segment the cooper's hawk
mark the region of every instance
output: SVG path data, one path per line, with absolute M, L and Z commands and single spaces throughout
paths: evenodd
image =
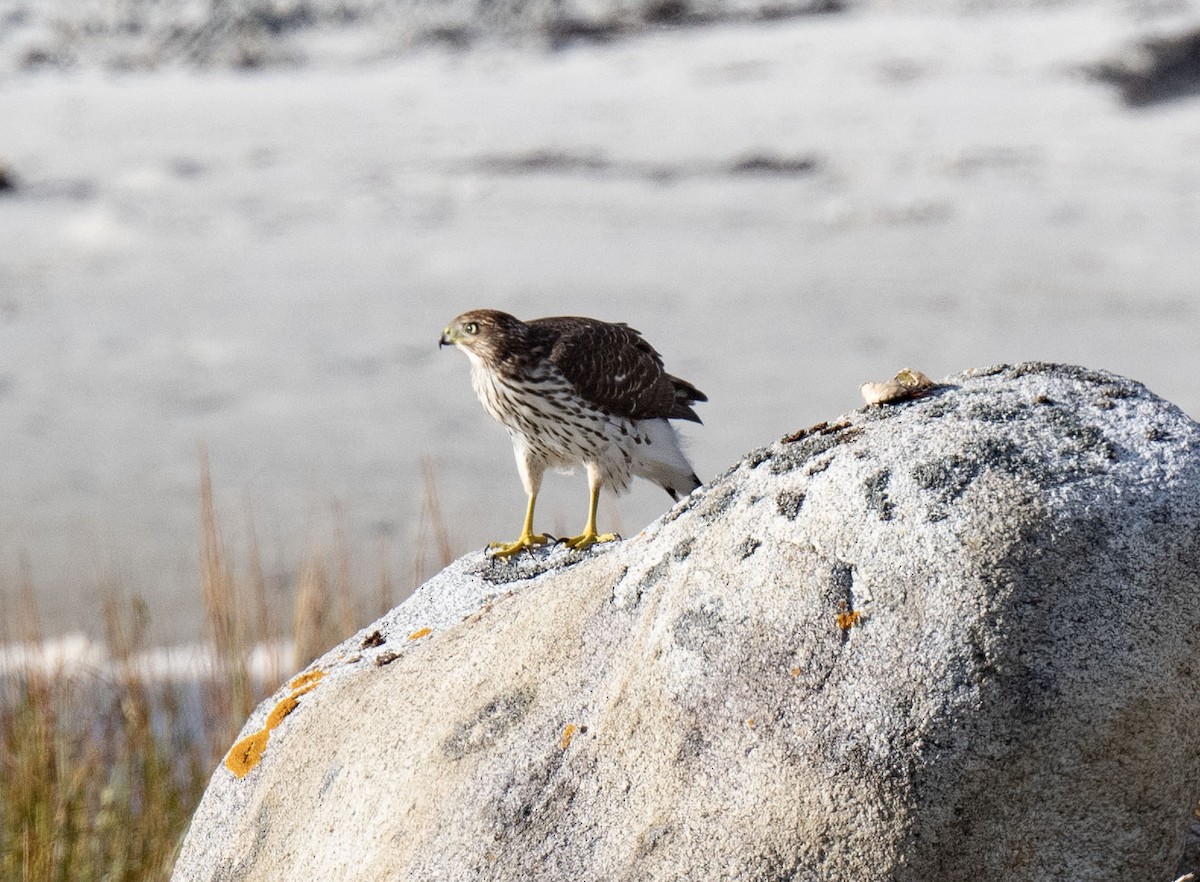
M 515 542 L 490 545 L 491 555 L 507 557 L 550 540 L 546 535 L 533 533 L 534 506 L 546 467 L 568 468 L 580 463 L 586 467 L 590 492 L 587 522 L 582 533 L 564 542 L 575 549 L 618 538 L 613 534 L 596 534 L 596 512 L 602 484 L 619 493 L 627 489 L 634 475 L 647 478 L 662 486 L 675 500 L 701 484 L 679 445 L 678 435 L 668 419 L 700 420 L 691 405 L 708 399 L 692 384 L 664 372 L 661 355 L 631 327 L 580 317 L 550 317 L 525 322 L 497 310 L 475 310 L 460 315 L 443 332 L 439 345 L 457 345 L 470 359 L 472 384 L 486 410 L 508 430 L 528 502 L 522 533 Z

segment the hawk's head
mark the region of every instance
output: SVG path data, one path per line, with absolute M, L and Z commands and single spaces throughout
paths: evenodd
M 454 319 L 441 335 L 439 346 L 454 345 L 463 350 L 473 362 L 477 360 L 491 366 L 496 366 L 521 351 L 530 331 L 529 326 L 512 315 L 497 310 L 481 309 L 467 312 Z

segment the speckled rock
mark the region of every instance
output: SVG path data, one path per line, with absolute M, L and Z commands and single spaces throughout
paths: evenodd
M 1181 865 L 1188 820 L 1200 787 L 1200 694 L 1195 680 L 1200 602 L 1200 426 L 1135 382 L 1105 372 L 1026 363 L 964 373 L 919 402 L 862 410 L 757 450 L 632 539 L 588 554 L 556 550 L 506 566 L 469 554 L 421 588 L 410 600 L 321 659 L 255 713 L 228 765 L 218 769 L 193 821 L 173 878 L 179 882 L 218 880 L 781 880 L 947 882 L 978 879 L 1169 882 Z

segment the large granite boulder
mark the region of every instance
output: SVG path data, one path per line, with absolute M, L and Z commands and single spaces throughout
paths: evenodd
M 466 555 L 382 619 L 326 655 L 257 711 L 203 798 L 175 870 L 174 880 L 569 880 L 573 882 L 696 880 L 959 882 L 978 879 L 1168 882 L 1181 872 L 1188 820 L 1200 789 L 1200 694 L 1196 682 L 1200 617 L 1200 426 L 1135 382 L 1102 372 L 1043 363 L 966 372 L 919 401 L 862 410 L 757 450 L 636 536 L 589 553 L 554 550 L 507 564 Z

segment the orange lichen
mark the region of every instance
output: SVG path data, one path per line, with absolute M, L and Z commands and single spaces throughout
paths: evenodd
M 319 670 L 315 670 L 299 676 L 290 682 L 291 693 L 278 702 L 268 715 L 262 729 L 240 740 L 231 748 L 224 762 L 225 766 L 238 778 L 243 777 L 259 763 L 265 752 L 270 733 L 274 729 L 298 706 L 300 697 L 314 689 L 326 672 Z
M 426 636 L 432 633 L 432 629 L 427 627 L 415 631 L 408 636 L 408 640 L 416 640 Z
M 801 673 L 801 669 L 798 667 L 793 667 L 790 671 L 791 676 L 798 677 Z
M 577 730 L 576 726 L 573 724 L 568 724 L 563 731 L 560 740 L 560 746 L 562 750 L 566 750 L 570 745 L 574 737 Z
M 860 611 L 851 611 L 847 612 L 841 612 L 837 614 L 836 619 L 837 625 L 841 630 L 845 631 L 859 623 L 861 616 Z
M 278 726 L 280 722 L 298 706 L 298 699 L 294 693 L 281 700 L 273 709 L 268 716 L 264 726 L 264 730 L 268 731 L 272 730 Z
M 311 690 L 326 673 L 322 670 L 317 669 L 301 675 L 293 679 L 288 686 L 298 695 Z
M 754 729 L 756 724 L 754 718 L 748 718 L 745 722 L 746 727 L 749 729 Z
M 238 778 L 243 777 L 258 764 L 265 750 L 269 735 L 268 730 L 264 729 L 238 741 L 230 750 L 224 762 L 225 766 Z

